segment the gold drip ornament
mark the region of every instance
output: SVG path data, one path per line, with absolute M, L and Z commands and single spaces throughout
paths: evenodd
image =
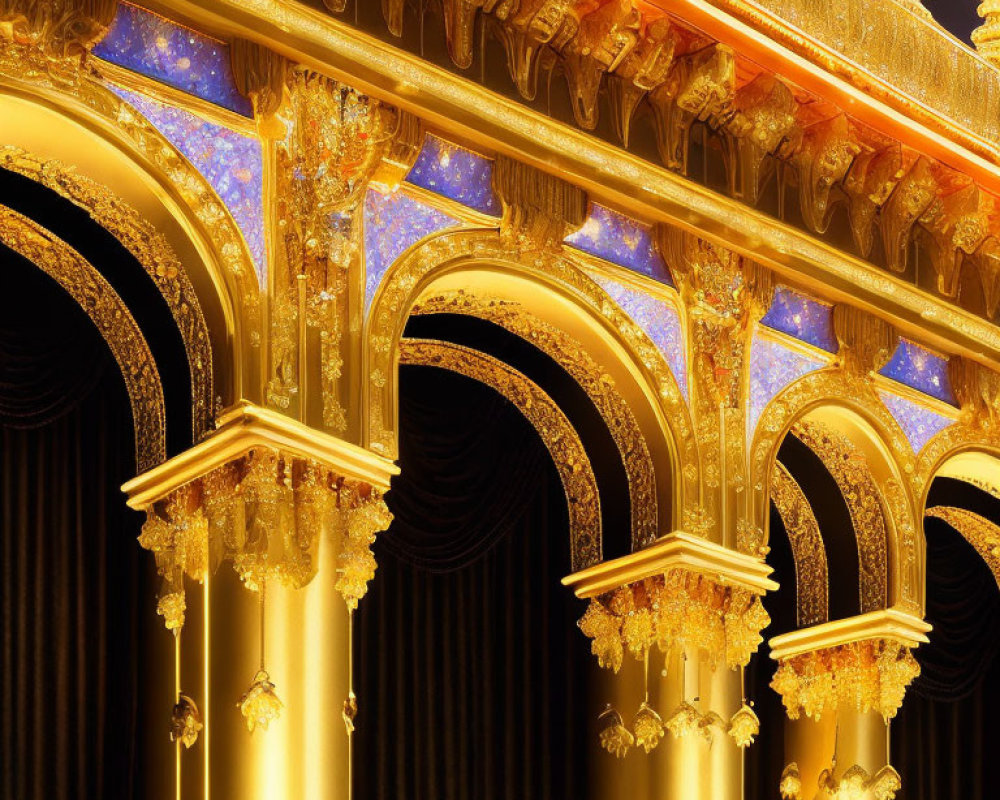
M 760 600 L 764 592 L 778 588 L 767 576 L 772 570 L 760 559 L 735 552 L 690 534 L 675 532 L 632 554 L 590 567 L 563 579 L 579 597 L 591 600 L 578 626 L 592 640 L 591 649 L 601 667 L 619 673 L 626 653 L 644 664 L 645 694 L 629 731 L 620 713 L 609 705 L 599 718 L 601 747 L 622 758 L 634 744 L 649 754 L 659 743 L 667 730 L 678 739 L 696 733 L 711 741 L 714 730 L 723 730 L 738 747 L 747 747 L 759 731 L 759 720 L 747 702 L 727 721 L 716 710 L 695 708 L 699 694 L 684 687 L 684 698 L 665 720 L 649 703 L 648 680 L 650 656 L 655 652 L 663 653 L 664 664 L 680 662 L 687 677 L 686 659 L 691 658 L 714 669 L 721 667 L 734 670 L 744 667 L 762 640 L 761 631 L 770 622 Z
M 334 548 L 336 572 L 319 578 L 332 581 L 350 613 L 357 607 L 377 566 L 369 547 L 392 520 L 382 497 L 397 467 L 366 450 L 320 433 L 271 411 L 245 404 L 221 416 L 216 432 L 194 447 L 124 485 L 131 507 L 147 512 L 139 543 L 154 554 L 161 581 L 158 611 L 175 637 L 179 681 L 179 650 L 186 606 L 185 579 L 202 582 L 227 561 L 248 590 L 259 595 L 259 665 L 252 682 L 237 704 L 251 733 L 275 720 L 283 708 L 265 664 L 266 587 L 272 581 L 291 589 L 301 589 L 317 577 L 320 548 Z M 196 734 L 197 708 L 189 697 L 189 705 L 179 699 L 172 725 L 172 737 L 184 741 Z M 347 703 L 357 706 L 352 691 Z

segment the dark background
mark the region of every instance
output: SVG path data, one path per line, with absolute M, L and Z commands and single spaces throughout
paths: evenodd
M 979 0 L 924 0 L 924 4 L 939 23 L 960 39 L 969 44 L 971 31 L 979 26 L 982 21 L 978 16 L 976 10 Z

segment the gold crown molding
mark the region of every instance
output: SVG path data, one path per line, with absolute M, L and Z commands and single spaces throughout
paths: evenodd
M 889 608 L 842 619 L 835 620 L 778 636 L 768 640 L 771 658 L 780 661 L 816 651 L 867 640 L 877 639 L 892 641 L 909 648 L 928 643 L 927 635 L 933 627 L 918 616 L 895 609 Z
M 780 514 L 792 550 L 796 580 L 796 613 L 798 626 L 802 627 L 827 622 L 829 615 L 829 580 L 826 551 L 817 520 L 808 499 L 794 478 L 782 464 L 776 463 L 771 481 L 771 499 Z
M 651 543 L 658 535 L 658 507 L 654 466 L 647 446 L 634 415 L 615 385 L 613 378 L 606 374 L 580 343 L 564 332 L 529 313 L 516 303 L 487 300 L 459 291 L 436 295 L 422 300 L 413 310 L 413 314 L 451 313 L 473 316 L 496 324 L 525 340 L 546 354 L 562 367 L 588 395 L 603 419 L 617 446 L 628 477 L 631 514 L 631 533 L 632 549 L 637 550 Z
M 867 460 L 847 437 L 828 426 L 814 421 L 799 421 L 790 432 L 817 455 L 835 480 L 851 515 L 859 560 L 860 606 L 863 613 L 886 607 L 888 598 L 888 558 L 889 538 L 879 490 Z
M 674 471 L 684 479 L 678 483 L 680 509 L 689 517 L 698 496 L 700 462 L 690 413 L 676 381 L 659 350 L 646 335 L 569 256 L 543 251 L 530 254 L 516 254 L 504 246 L 498 230 L 473 229 L 434 235 L 402 255 L 387 274 L 376 293 L 366 325 L 368 416 L 367 442 L 372 449 L 388 457 L 395 457 L 396 386 L 394 353 L 410 309 L 432 281 L 450 273 L 481 266 L 503 274 L 522 275 L 554 291 L 570 296 L 571 301 L 602 321 L 619 342 L 635 369 L 641 386 L 648 387 L 661 430 L 668 432 L 678 461 L 690 469 Z
M 170 8 L 208 28 L 268 43 L 288 58 L 306 63 L 422 116 L 433 126 L 563 177 L 597 198 L 651 220 L 671 222 L 727 245 L 836 300 L 852 300 L 870 310 L 881 309 L 902 330 L 922 336 L 932 344 L 1000 364 L 1000 334 L 992 326 L 807 235 L 599 141 L 557 123 L 361 33 L 318 12 L 294 4 L 227 0 L 209 5 L 202 0 L 178 0 L 158 7 Z M 938 152 L 962 155 L 943 136 L 937 136 Z M 862 91 L 848 92 L 853 103 L 864 105 L 875 102 Z M 898 115 L 900 129 L 920 128 Z M 988 173 L 995 169 L 980 160 L 979 166 Z M 785 53 L 793 62 L 799 57 Z
M 191 377 L 193 438 L 196 442 L 210 429 L 215 404 L 213 386 L 213 360 L 210 335 L 195 290 L 176 255 L 164 237 L 138 215 L 136 211 L 107 188 L 79 174 L 71 167 L 54 160 L 44 161 L 28 152 L 14 146 L 0 146 L 0 167 L 24 176 L 54 191 L 87 211 L 96 222 L 111 233 L 138 261 L 155 284 L 169 307 L 184 343 Z
M 572 568 L 579 569 L 600 561 L 602 550 L 602 524 L 599 488 L 585 449 L 570 421 L 542 389 L 524 376 L 499 360 L 480 352 L 449 343 L 431 340 L 402 339 L 399 345 L 400 363 L 440 368 L 460 374 L 489 386 L 510 401 L 534 427 L 551 455 L 565 490 L 570 521 L 570 547 Z
M 183 486 L 217 468 L 257 448 L 270 449 L 315 462 L 341 475 L 368 483 L 380 490 L 388 491 L 391 477 L 400 473 L 395 464 L 358 446 L 328 435 L 271 410 L 247 403 L 243 403 L 222 413 L 217 420 L 217 430 L 191 448 L 123 484 L 122 489 L 131 508 L 143 510 Z
M 954 529 L 973 546 L 989 567 L 1000 588 L 1000 527 L 988 519 L 967 509 L 947 506 L 934 506 L 925 512 L 927 517 L 932 517 L 942 520 Z
M 722 585 L 739 587 L 760 594 L 778 589 L 778 584 L 768 577 L 773 570 L 761 559 L 743 554 L 683 531 L 675 531 L 659 539 L 651 545 L 639 551 L 577 571 L 561 580 L 563 584 L 573 589 L 578 598 L 592 598 L 620 587 L 677 569 L 703 574 Z
M 80 306 L 92 321 L 107 344 L 120 369 L 130 400 L 134 426 L 137 469 L 144 470 L 164 461 L 166 457 L 165 432 L 165 407 L 161 380 L 154 359 L 142 332 L 124 303 L 111 286 L 95 268 L 67 244 L 31 220 L 0 204 L 0 242 L 33 263 L 58 283 Z
M 10 40 L 29 44 L 53 62 L 82 57 L 104 36 L 114 17 L 118 0 L 3 0 L 0 4 L 0 35 Z

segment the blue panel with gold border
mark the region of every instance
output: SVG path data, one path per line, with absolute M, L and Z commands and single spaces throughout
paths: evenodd
M 951 405 L 958 405 L 949 379 L 947 359 L 926 349 L 911 341 L 901 338 L 893 355 L 879 373 L 884 376 Z
M 834 332 L 831 306 L 808 297 L 785 287 L 780 286 L 776 288 L 771 306 L 760 323 L 772 329 L 789 335 L 830 353 L 835 353 L 838 349 L 838 342 Z
M 497 217 L 502 209 L 492 187 L 493 161 L 429 133 L 416 160 L 405 179 L 409 183 L 445 197 L 479 212 Z
M 107 34 L 94 48 L 93 53 L 102 59 L 248 117 L 252 115 L 251 102 L 238 93 L 232 73 L 228 45 L 177 24 L 142 8 L 126 3 L 120 3 L 116 16 Z
M 580 229 L 566 237 L 565 244 L 668 285 L 673 285 L 669 271 L 653 240 L 649 227 L 631 218 L 595 203 L 591 205 L 588 218 Z

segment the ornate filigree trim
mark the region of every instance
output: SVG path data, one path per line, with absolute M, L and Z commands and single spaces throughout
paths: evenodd
M 849 510 L 857 543 L 859 563 L 860 605 L 862 613 L 885 608 L 887 601 L 888 566 L 887 561 L 888 534 L 879 491 L 865 457 L 846 436 L 820 423 L 802 421 L 793 426 L 792 433 L 811 449 L 822 461 L 836 482 Z
M 619 672 L 626 651 L 640 661 L 654 644 L 664 653 L 683 651 L 700 652 L 714 666 L 724 665 L 731 669 L 746 665 L 762 640 L 761 632 L 770 621 L 758 594 L 745 587 L 719 583 L 709 575 L 681 568 L 672 568 L 664 574 L 627 585 L 593 598 L 579 624 L 583 633 L 592 639 L 592 651 L 601 666 Z
M 316 461 L 262 447 L 248 451 L 169 493 L 149 507 L 139 543 L 154 554 L 162 581 L 158 610 L 169 629 L 179 629 L 184 623 L 184 576 L 200 582 L 225 560 L 231 561 L 238 576 L 251 591 L 261 591 L 268 580 L 275 580 L 296 589 L 309 583 L 317 572 L 321 539 L 338 549 L 336 586 L 350 609 L 355 609 L 377 566 L 370 550 L 376 532 L 387 528 L 392 519 L 379 490 L 366 483 L 347 479 Z
M 559 473 L 566 495 L 570 521 L 571 567 L 576 571 L 598 563 L 602 557 L 602 527 L 599 488 L 584 447 L 572 425 L 555 403 L 534 383 L 502 362 L 478 351 L 444 342 L 428 340 L 402 339 L 399 346 L 399 363 L 431 366 L 452 371 L 483 383 L 501 394 L 517 407 L 536 430 L 548 450 Z
M 801 713 L 818 720 L 823 714 L 833 712 L 843 704 L 862 712 L 876 710 L 887 720 L 894 717 L 902 703 L 906 688 L 920 674 L 920 668 L 908 647 L 891 640 L 871 639 L 834 646 L 781 660 L 770 686 L 782 696 L 789 718 L 798 719 Z
M 1000 588 L 1000 527 L 988 519 L 967 509 L 948 506 L 936 506 L 926 510 L 926 516 L 936 518 L 945 522 L 961 534 L 976 550 L 988 565 Z
M 165 238 L 134 209 L 107 188 L 79 174 L 71 167 L 54 160 L 44 161 L 34 155 L 14 146 L 1 146 L 0 151 L 0 167 L 24 176 L 54 191 L 87 211 L 94 220 L 113 235 L 133 255 L 156 285 L 169 307 L 185 345 L 191 377 L 192 391 L 192 421 L 194 440 L 198 440 L 210 430 L 213 416 L 213 363 L 210 337 L 195 290 L 176 255 Z
M 655 470 L 649 451 L 632 411 L 617 389 L 613 380 L 577 341 L 564 332 L 533 316 L 516 304 L 502 301 L 488 301 L 463 292 L 451 292 L 426 299 L 414 308 L 413 314 L 453 313 L 470 315 L 495 323 L 526 340 L 557 362 L 586 392 L 601 415 L 617 445 L 628 477 L 632 520 L 632 549 L 636 550 L 648 545 L 658 536 Z
M 802 627 L 828 621 L 829 579 L 825 547 L 817 521 L 808 500 L 799 485 L 785 467 L 780 463 L 775 465 L 771 483 L 771 497 L 781 516 L 791 546 L 795 567 L 797 604 L 797 624 Z
M 121 371 L 130 399 L 135 433 L 137 466 L 141 472 L 165 460 L 165 407 L 161 380 L 154 359 L 139 327 L 124 303 L 111 286 L 96 269 L 65 243 L 29 219 L 4 206 L 0 206 L 0 241 L 37 266 L 61 285 L 89 316 L 108 345 Z

